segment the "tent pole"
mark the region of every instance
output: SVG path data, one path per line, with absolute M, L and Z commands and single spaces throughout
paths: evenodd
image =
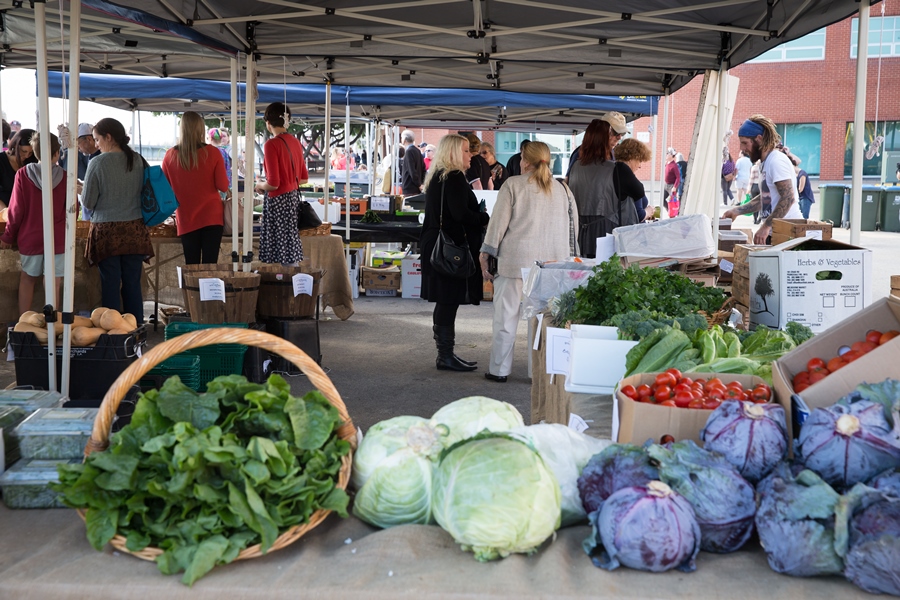
M 665 90 L 664 99 L 664 113 L 662 139 L 662 150 L 661 155 L 666 157 L 668 135 L 669 115 L 669 89 L 668 86 Z M 664 175 L 665 169 L 663 165 L 661 168 L 659 183 L 659 206 L 663 207 L 664 187 Z M 661 211 L 661 218 L 662 216 L 662 209 Z
M 329 180 L 330 174 L 330 155 L 331 133 L 331 113 L 332 103 L 331 92 L 332 92 L 330 79 L 326 83 L 326 95 L 324 135 L 323 147 L 324 169 L 324 177 L 323 196 L 326 209 L 325 213 L 327 218 L 330 200 L 330 184 Z M 337 219 L 340 220 L 339 214 Z
M 856 72 L 856 88 L 854 114 L 854 131 L 852 154 L 853 158 L 852 165 L 850 208 L 850 244 L 859 246 L 860 240 L 861 223 L 862 177 L 864 154 L 867 68 L 869 20 L 870 10 L 865 3 L 860 5 L 858 25 L 858 46 Z
M 244 214 L 245 225 L 243 235 L 243 271 L 249 272 L 253 258 L 253 233 L 252 220 L 254 199 L 255 177 L 255 141 L 256 93 L 256 69 L 253 51 L 247 54 L 247 62 L 245 112 L 245 181 L 251 185 L 245 185 Z
M 238 154 L 236 141 L 238 110 L 238 88 L 237 84 L 238 72 L 238 62 L 237 57 L 231 57 L 230 63 L 231 128 L 230 151 L 232 160 L 231 167 L 231 192 L 233 200 L 232 205 L 232 230 L 231 234 L 232 246 L 232 261 L 234 270 L 238 270 L 239 223 L 240 193 L 238 187 L 239 182 L 238 169 Z M 250 226 L 252 232 L 252 222 Z
M 79 153 L 77 142 L 78 113 L 80 94 L 80 36 L 81 2 L 70 3 L 69 113 L 68 117 L 69 131 L 67 170 L 65 242 L 65 260 L 63 306 L 63 314 L 72 314 L 74 307 L 75 234 L 77 206 L 76 182 Z M 71 324 L 63 322 L 62 378 L 60 390 L 63 396 L 69 397 L 70 375 Z
M 350 226 L 351 222 L 350 215 L 350 200 L 351 196 L 350 171 L 350 119 L 349 88 L 347 88 L 346 95 L 345 118 L 344 152 L 345 158 L 345 184 L 344 188 L 346 212 L 347 216 L 346 223 L 346 240 L 350 242 Z
M 658 156 L 657 142 L 658 138 L 657 132 L 658 124 L 658 115 L 654 114 L 652 117 L 651 152 L 651 176 L 650 180 L 654 186 L 657 180 L 656 175 L 656 171 Z M 654 204 L 661 207 L 661 200 Z
M 46 8 L 42 1 L 34 6 L 35 16 L 38 97 L 39 139 L 44 159 L 41 163 L 41 177 L 44 245 L 45 298 L 45 315 L 48 308 L 55 313 L 56 309 L 55 261 L 52 172 L 52 162 L 49 155 L 50 144 L 47 55 L 46 34 Z M 47 318 L 48 340 L 48 385 L 50 390 L 57 390 L 55 323 Z

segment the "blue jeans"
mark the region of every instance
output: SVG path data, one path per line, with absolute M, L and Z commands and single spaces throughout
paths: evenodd
M 799 201 L 799 207 L 804 219 L 809 219 L 809 215 L 811 206 L 813 202 L 802 197 Z
M 143 304 L 141 286 L 141 279 L 143 255 L 131 254 L 110 257 L 99 262 L 98 266 L 100 271 L 102 305 L 107 308 L 112 308 L 124 313 L 131 313 L 140 325 L 143 321 Z

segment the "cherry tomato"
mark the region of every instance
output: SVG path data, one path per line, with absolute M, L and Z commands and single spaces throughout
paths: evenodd
M 854 350 L 846 352 L 840 357 L 847 363 L 853 362 L 862 356 L 862 354 Z
M 719 378 L 714 377 L 706 381 L 704 385 L 704 389 L 708 391 L 712 386 L 718 385 L 724 388 L 725 386 Z
M 689 403 L 687 408 L 692 409 L 702 409 L 703 407 L 703 401 L 699 399 L 694 399 L 696 400 L 693 400 Z
M 702 402 L 702 408 L 709 410 L 714 410 L 721 405 L 721 401 L 714 399 L 710 399 Z
M 767 393 L 771 395 L 771 388 L 768 384 L 764 383 L 759 383 L 754 386 L 754 389 L 759 388 L 760 388 L 764 389 Z
M 827 369 L 831 372 L 834 372 L 847 365 L 846 361 L 840 356 L 830 359 L 827 365 Z
M 692 385 L 695 384 L 700 384 L 701 386 L 705 386 L 706 382 L 706 379 L 700 378 L 694 380 Z
M 742 389 L 738 390 L 738 389 L 732 387 L 728 387 L 725 392 L 724 399 L 727 400 L 740 400 L 744 398 L 744 393 Z
M 751 398 L 754 403 L 767 403 L 770 398 L 770 391 L 762 386 L 757 386 L 752 390 L 751 394 Z
M 686 384 L 690 386 L 694 383 L 692 379 L 684 376 L 679 379 L 678 383 L 681 384 Z
M 873 350 L 878 345 L 868 341 L 862 341 L 851 344 L 851 351 L 858 352 L 860 356 L 861 356 Z
M 733 381 L 726 384 L 726 389 L 735 389 L 741 391 L 744 389 L 741 383 L 737 381 Z
M 712 389 L 707 391 L 706 395 L 707 399 L 714 399 L 720 401 L 726 399 L 727 393 L 725 389 L 720 387 L 713 387 Z
M 869 330 L 866 334 L 865 341 L 873 343 L 878 345 L 883 334 L 880 331 L 872 329 L 874 330 Z
M 692 387 L 688 384 L 680 383 L 673 387 L 673 391 L 677 394 L 682 392 L 686 392 L 690 393 L 692 391 Z
M 659 402 L 660 407 L 661 406 L 671 407 L 675 407 L 677 406 L 674 400 L 670 399 L 666 400 Z
M 674 376 L 676 383 L 682 378 L 682 374 L 679 370 L 674 368 L 666 369 L 666 373 L 668 373 Z
M 656 376 L 655 381 L 655 386 L 666 386 L 673 387 L 676 385 L 677 379 L 673 374 L 667 372 L 661 373 Z
M 685 392 L 680 392 L 675 395 L 674 402 L 676 406 L 682 408 L 686 408 L 695 398 L 694 394 L 689 391 Z
M 654 393 L 654 399 L 659 403 L 674 398 L 674 393 L 671 388 L 667 385 L 662 385 L 657 387 Z
M 810 373 L 807 371 L 803 371 L 794 376 L 792 382 L 795 389 L 798 385 L 802 383 L 809 385 Z
M 794 389 L 795 393 L 801 393 L 811 385 L 808 383 L 801 383 L 796 385 L 795 384 Z
M 891 330 L 882 334 L 878 344 L 884 344 L 898 336 L 900 336 L 900 331 L 895 330 Z
M 825 367 L 826 363 L 822 358 L 811 358 L 807 364 L 807 369 L 812 372 L 814 368 L 820 368 Z
M 825 370 L 821 370 L 816 372 L 811 375 L 809 381 L 809 385 L 813 385 L 818 382 L 827 377 L 829 373 Z
M 673 443 L 675 442 L 675 438 L 671 435 L 670 434 L 666 434 L 660 437 L 660 444 L 663 445 Z
M 645 384 L 640 384 L 636 389 L 637 397 L 642 398 L 652 395 L 652 391 L 649 385 Z
M 626 385 L 621 388 L 620 391 L 622 394 L 632 399 L 637 399 L 638 397 L 636 389 L 633 385 Z

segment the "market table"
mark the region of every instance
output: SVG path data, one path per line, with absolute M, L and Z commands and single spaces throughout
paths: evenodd
M 415 221 L 385 221 L 381 223 L 363 223 L 351 220 L 350 225 L 350 241 L 357 242 L 387 243 L 391 242 L 412 243 L 418 243 L 422 232 L 422 225 Z M 332 224 L 332 232 L 346 238 L 346 228 L 345 221 Z
M 594 566 L 580 547 L 590 528 L 581 526 L 562 529 L 533 556 L 514 555 L 500 561 L 481 563 L 459 549 L 450 536 L 437 526 L 410 525 L 379 531 L 354 518 L 343 520 L 334 515 L 292 545 L 264 557 L 239 562 L 217 568 L 189 588 L 180 583 L 180 576 L 162 576 L 156 565 L 106 548 L 103 553 L 95 551 L 86 540 L 84 523 L 69 509 L 12 511 L 0 505 L 0 599 L 165 599 L 218 600 L 230 598 L 269 600 L 307 598 L 339 599 L 522 598 L 584 598 L 615 599 L 678 598 L 717 598 L 815 600 L 826 598 L 857 600 L 874 598 L 841 578 L 792 578 L 771 571 L 761 550 L 756 547 L 727 555 L 700 553 L 696 572 L 653 574 L 621 568 L 610 573 Z

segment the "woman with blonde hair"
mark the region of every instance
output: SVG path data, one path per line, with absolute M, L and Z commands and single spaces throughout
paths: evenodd
M 483 279 L 493 281 L 494 287 L 493 337 L 489 370 L 485 374 L 486 379 L 500 383 L 506 382 L 512 370 L 513 353 L 521 310 L 521 299 L 523 284 L 522 269 L 532 266 L 535 261 L 558 261 L 577 254 L 576 235 L 579 224 L 575 198 L 565 184 L 554 181 L 550 167 L 551 155 L 546 143 L 533 141 L 523 149 L 521 159 L 522 175 L 510 177 L 500 190 L 479 256 Z M 488 257 L 497 258 L 497 273 L 489 272 Z
M 440 370 L 469 371 L 477 369 L 475 363 L 462 360 L 454 354 L 455 340 L 455 321 L 459 306 L 463 304 L 479 305 L 483 295 L 483 285 L 477 270 L 467 278 L 454 278 L 436 271 L 429 260 L 441 230 L 458 245 L 468 247 L 475 263 L 484 227 L 489 219 L 487 213 L 480 211 L 477 199 L 469 186 L 465 173 L 470 164 L 472 156 L 469 150 L 469 142 L 465 137 L 449 134 L 440 140 L 425 179 L 425 216 L 420 243 L 422 262 L 422 278 L 421 297 L 435 304 L 433 315 L 433 332 L 437 350 L 436 368 Z
M 181 239 L 186 264 L 217 263 L 224 228 L 223 203 L 220 194 L 228 191 L 228 178 L 222 154 L 217 147 L 205 144 L 206 127 L 202 115 L 189 111 L 182 114 L 177 145 L 167 151 L 162 164 L 162 169 L 171 185 L 179 204 L 175 214 L 178 234 Z

